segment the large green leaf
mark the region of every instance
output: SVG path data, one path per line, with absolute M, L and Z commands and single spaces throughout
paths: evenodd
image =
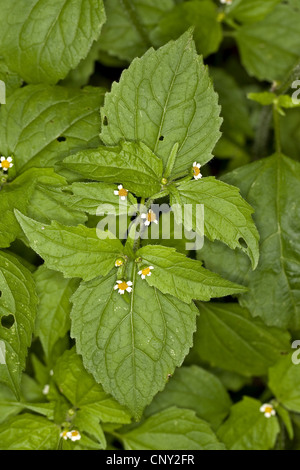
M 56 383 L 60 390 L 75 408 L 87 413 L 92 414 L 103 422 L 122 423 L 130 423 L 130 416 L 126 410 L 120 405 L 112 397 L 105 393 L 101 385 L 96 383 L 93 377 L 84 369 L 81 358 L 76 353 L 74 348 L 67 351 L 60 357 L 55 366 L 53 376 Z
M 106 95 L 105 104 L 102 110 L 102 121 L 104 125 L 101 134 L 101 138 L 106 145 L 116 145 L 121 139 L 142 141 L 157 155 L 162 158 L 165 166 L 175 143 L 179 143 L 179 148 L 172 174 L 187 172 L 196 160 L 203 164 L 213 158 L 211 153 L 220 135 L 219 130 L 221 123 L 219 115 L 220 111 L 217 101 L 217 96 L 213 89 L 207 70 L 204 66 L 201 57 L 197 56 L 191 34 L 187 32 L 176 41 L 172 41 L 155 52 L 152 48 L 140 59 L 135 59 L 127 70 L 123 72 L 119 83 L 114 83 L 111 92 Z
M 209 301 L 213 297 L 220 297 L 244 291 L 244 287 L 234 284 L 203 268 L 199 261 L 193 260 L 178 252 L 173 248 L 156 245 L 147 245 L 136 252 L 136 256 L 141 258 L 141 269 L 144 266 L 154 266 L 150 276 L 145 276 L 148 284 L 157 288 L 162 292 L 170 294 L 185 302 L 190 303 L 194 299 Z
M 83 148 L 96 147 L 100 144 L 99 135 L 100 123 L 99 108 L 103 100 L 104 90 L 100 88 L 87 88 L 83 90 L 77 90 L 69 89 L 58 86 L 54 87 L 45 85 L 30 85 L 18 90 L 9 97 L 5 106 L 0 107 L 0 139 L 1 155 L 13 155 L 16 171 L 29 167 L 49 167 L 66 156 Z
M 38 83 L 42 82 L 54 84 L 65 77 L 69 71 L 77 66 L 81 59 L 86 56 L 94 40 L 98 38 L 105 19 L 103 0 L 82 0 L 78 1 L 64 0 L 27 0 L 24 4 L 23 0 L 11 0 L 8 4 L 7 0 L 0 0 L 1 17 L 0 24 L 0 55 L 3 55 L 9 67 L 16 72 L 28 83 Z
M 156 46 L 160 46 L 172 39 L 176 39 L 190 27 L 194 25 L 194 39 L 198 53 L 205 57 L 217 51 L 222 39 L 222 30 L 221 25 L 217 18 L 218 13 L 216 5 L 210 0 L 201 1 L 196 0 L 176 5 L 171 11 L 166 13 L 160 21 L 155 29 L 150 34 L 151 39 Z
M 174 0 L 160 0 L 158 3 L 157 0 L 104 0 L 105 9 L 107 16 L 107 21 L 103 27 L 98 45 L 99 49 L 119 58 L 131 62 L 135 57 L 143 55 L 151 45 L 149 34 L 166 12 L 173 8 Z
M 22 83 L 22 79 L 20 78 L 18 74 L 15 73 L 10 70 L 9 69 L 3 59 L 3 58 L 0 57 L 0 80 L 1 80 L 5 83 L 6 89 L 6 98 L 16 89 L 21 87 Z
M 14 257 L 7 253 L 1 252 L 0 257 L 0 289 L 1 293 L 0 302 L 0 315 L 1 319 L 0 328 L 0 382 L 5 384 L 14 391 L 15 395 L 19 397 L 21 374 L 25 366 L 25 361 L 27 354 L 27 349 L 31 343 L 36 312 L 37 299 L 34 282 L 31 273 Z
M 200 315 L 198 319 L 197 330 L 194 337 L 194 345 L 193 350 L 204 360 L 215 366 L 247 376 L 260 376 L 266 374 L 270 366 L 274 364 L 280 359 L 282 354 L 286 354 L 290 349 L 290 338 L 288 333 L 273 327 L 267 327 L 259 318 L 253 319 L 247 310 L 241 308 L 238 304 L 228 303 L 199 303 Z
M 244 397 L 243 400 L 232 406 L 231 414 L 227 421 L 219 428 L 218 436 L 225 444 L 228 450 L 268 450 L 274 447 L 279 430 L 279 425 L 276 415 L 268 419 L 260 410 L 262 403 L 250 397 Z
M 8 421 L 0 425 L 0 450 L 56 450 L 58 446 L 60 429 L 57 425 L 45 418 L 26 413 L 12 418 Z
M 269 370 L 269 381 L 268 385 L 276 397 L 288 410 L 300 413 L 300 379 L 299 364 L 293 362 L 291 354 L 283 358 Z
M 298 62 L 300 58 L 300 39 L 299 30 L 300 12 L 295 11 L 288 5 L 278 5 L 267 17 L 256 23 L 246 24 L 236 30 L 235 35 L 239 48 L 242 62 L 249 74 L 261 80 L 282 80 Z
M 126 189 L 132 191 L 138 196 L 150 196 L 160 191 L 163 167 L 162 162 L 144 143 L 122 142 L 116 147 L 100 147 L 94 150 L 83 150 L 77 154 L 66 158 L 63 163 L 64 167 L 77 172 L 86 178 L 105 182 L 116 183 L 123 183 Z
M 70 327 L 70 321 L 69 317 L 71 305 L 69 300 L 77 285 L 76 279 L 64 279 L 60 273 L 48 269 L 42 265 L 34 274 L 37 292 L 39 298 L 39 302 L 37 312 L 35 328 L 35 334 L 40 338 L 46 357 L 49 357 L 56 342 L 66 334 Z
M 180 203 L 182 206 L 190 204 L 193 208 L 191 221 L 185 221 L 182 216 L 184 223 L 192 224 L 193 229 L 197 231 L 197 216 L 196 205 L 204 204 L 204 235 L 213 241 L 217 239 L 225 243 L 232 249 L 239 248 L 249 256 L 253 269 L 257 266 L 259 254 L 258 243 L 259 239 L 259 235 L 252 219 L 253 208 L 241 197 L 238 188 L 227 184 L 212 177 L 204 178 L 199 181 L 189 181 L 178 186 L 175 196 L 171 193 L 171 205 Z
M 198 416 L 211 424 L 213 428 L 218 428 L 221 423 L 228 413 L 231 405 L 231 400 L 225 388 L 219 379 L 214 374 L 194 365 L 189 367 L 182 367 L 177 370 L 166 386 L 165 390 L 157 395 L 151 404 L 145 411 L 146 417 L 172 406 L 194 410 Z
M 192 343 L 192 335 L 195 329 L 197 310 L 192 304 L 188 305 L 168 295 L 163 295 L 157 290 L 150 287 L 140 279 L 134 265 L 131 277 L 133 288 L 129 298 L 123 298 L 114 288 L 116 281 L 116 274 L 112 274 L 105 278 L 99 278 L 87 283 L 83 283 L 73 296 L 74 305 L 71 314 L 71 335 L 76 339 L 77 351 L 82 355 L 84 365 L 93 375 L 97 382 L 102 384 L 106 392 L 111 393 L 120 403 L 125 404 L 136 418 L 140 417 L 144 408 L 158 391 L 163 389 L 168 379 L 168 374 L 172 374 L 176 366 L 180 366 Z
M 226 182 L 240 187 L 242 194 L 255 209 L 254 219 L 260 233 L 260 260 L 256 271 L 251 271 L 250 264 L 242 253 L 232 252 L 222 245 L 205 243 L 203 250 L 199 252 L 200 258 L 205 260 L 206 267 L 233 281 L 247 285 L 250 290 L 239 298 L 241 305 L 246 307 L 252 315 L 262 317 L 266 324 L 296 330 L 300 330 L 300 287 L 299 264 L 300 241 L 298 235 L 300 228 L 300 218 L 298 201 L 300 188 L 300 164 L 282 155 L 276 155 L 240 168 L 224 176 Z
M 281 2 L 281 0 L 251 0 L 251 2 L 248 0 L 234 0 L 231 6 L 228 10 L 227 16 L 236 20 L 243 23 L 247 23 L 256 22 L 261 20 L 274 9 L 277 4 Z
M 85 280 L 90 280 L 100 275 L 106 275 L 114 266 L 115 260 L 123 253 L 123 244 L 110 233 L 101 232 L 102 239 L 98 238 L 96 230 L 80 225 L 76 227 L 65 226 L 55 222 L 50 225 L 44 225 L 16 211 L 16 216 L 25 234 L 34 250 L 45 260 L 47 267 L 63 273 L 65 277 L 79 277 Z
M 206 422 L 196 417 L 194 412 L 190 410 L 180 409 L 172 407 L 150 417 L 144 422 L 133 430 L 121 435 L 126 450 L 224 450 L 224 446 L 218 441 L 214 433 Z

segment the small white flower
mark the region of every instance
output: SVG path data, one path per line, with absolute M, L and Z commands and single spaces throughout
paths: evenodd
M 0 163 L 1 166 L 3 171 L 9 171 L 7 170 L 13 166 L 12 160 L 13 162 L 12 157 L 7 157 L 1 156 Z
M 202 177 L 202 175 L 200 171 L 201 166 L 200 163 L 194 162 L 193 165 L 193 175 L 195 180 L 201 179 Z
M 155 269 L 154 268 L 153 266 L 149 266 L 142 269 L 143 270 L 138 271 L 138 274 L 142 277 L 140 278 L 145 279 L 147 275 L 148 276 L 151 276 L 151 270 Z
M 219 1 L 223 4 L 228 4 L 228 5 L 232 4 L 232 1 L 234 0 L 221 0 Z
M 65 440 L 69 439 L 68 438 L 68 432 L 69 431 L 65 430 L 60 433 L 60 437 L 61 437 Z
M 118 288 L 118 292 L 122 295 L 126 292 L 124 291 L 131 292 L 132 290 L 132 282 L 130 281 L 118 280 L 116 285 L 114 286 L 114 290 L 117 290 Z
M 81 439 L 81 433 L 80 435 L 79 431 L 75 430 L 70 430 L 72 431 L 67 432 L 67 436 L 72 442 L 73 440 L 73 442 Z
M 45 395 L 46 395 L 48 394 L 50 389 L 50 385 L 48 384 L 46 384 L 43 389 L 42 393 Z
M 270 418 L 271 416 L 275 416 L 276 414 L 276 412 L 273 407 L 272 404 L 266 403 L 260 407 L 260 411 L 263 413 L 266 418 Z
M 149 209 L 148 213 L 142 213 L 141 216 L 142 219 L 146 219 L 144 223 L 147 226 L 149 226 L 151 222 L 155 222 L 153 223 L 158 224 L 158 222 L 156 216 L 156 215 L 152 209 Z
M 121 184 L 118 186 L 118 190 L 116 190 L 114 191 L 114 195 L 118 195 L 119 196 L 121 200 L 126 200 L 127 194 L 128 196 L 128 191 L 126 189 L 125 190 Z
M 118 258 L 115 262 L 115 267 L 119 267 L 123 265 L 124 263 L 124 259 L 122 258 Z

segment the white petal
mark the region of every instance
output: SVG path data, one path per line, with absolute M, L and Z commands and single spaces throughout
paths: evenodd
M 13 167 L 15 165 L 12 163 L 10 163 L 10 167 Z
M 150 271 L 147 275 L 147 276 L 151 276 L 152 273 Z
M 155 268 L 153 266 L 149 266 L 150 271 L 151 270 Z
M 147 217 L 147 214 L 143 213 L 142 215 L 141 213 L 141 218 L 144 219 Z
M 121 196 L 121 200 L 126 200 L 126 197 L 125 196 Z
M 8 162 L 12 162 L 12 158 L 10 157 L 8 157 L 7 160 Z
M 271 413 L 265 413 L 265 417 L 268 418 L 272 417 L 271 416 Z
M 121 185 L 122 184 L 118 185 L 118 189 L 120 190 L 124 187 Z
M 266 405 L 262 405 L 260 408 L 260 411 L 263 412 L 265 411 Z
M 156 220 L 153 221 L 155 222 L 153 223 L 158 224 L 158 221 Z
M 150 225 L 150 221 L 146 220 L 148 221 L 145 221 L 144 225 L 145 223 L 145 226 L 149 226 Z
M 132 284 L 132 281 L 127 281 L 127 285 L 130 286 L 132 286 L 133 282 Z
M 125 291 L 120 289 L 119 288 L 119 292 L 122 296 L 125 292 Z
M 131 292 L 132 291 L 132 287 L 128 287 L 126 290 L 127 292 Z
M 193 167 L 197 165 L 197 164 L 196 160 L 193 164 Z
M 119 191 L 118 190 L 114 190 L 114 195 L 119 195 Z
M 142 270 L 140 270 L 139 272 L 138 270 L 138 275 L 141 275 L 142 274 Z
M 118 288 L 118 284 L 114 286 L 114 290 L 117 290 Z
M 145 279 L 146 276 L 143 274 L 141 276 L 142 279 Z
M 3 168 L 3 171 L 6 172 L 7 172 L 7 168 Z
M 3 156 L 1 156 L 1 162 L 4 161 L 5 161 L 5 157 Z

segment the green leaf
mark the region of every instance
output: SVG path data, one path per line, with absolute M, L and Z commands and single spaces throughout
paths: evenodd
M 296 160 L 300 161 L 300 115 L 299 110 L 296 109 L 288 111 L 284 117 L 280 116 L 280 120 L 281 136 L 283 152 L 290 157 L 294 158 Z
M 20 78 L 18 74 L 15 73 L 10 70 L 9 69 L 3 59 L 0 56 L 0 80 L 1 80 L 5 83 L 6 89 L 6 98 L 16 89 L 21 87 L 22 83 L 22 79 Z
M 182 367 L 176 371 L 174 376 L 170 378 L 169 382 L 166 386 L 165 390 L 157 395 L 151 404 L 145 411 L 146 416 L 150 416 L 167 408 L 173 406 L 181 408 L 191 409 L 196 412 L 197 416 L 209 422 L 214 429 L 218 428 L 221 423 L 228 413 L 231 405 L 231 400 L 225 388 L 217 377 L 211 373 L 194 365 L 190 367 Z
M 26 413 L 12 418 L 8 421 L 0 425 L 0 450 L 56 450 L 59 442 L 59 427 L 47 419 L 42 417 Z
M 156 27 L 151 33 L 150 37 L 155 46 L 160 46 L 172 39 L 176 39 L 186 31 L 191 26 L 195 27 L 193 34 L 198 53 L 205 57 L 217 51 L 222 40 L 222 28 L 220 23 L 217 18 L 218 13 L 216 5 L 210 0 L 200 1 L 195 0 L 177 5 L 169 12 L 164 15 Z
M 150 417 L 144 422 L 141 425 L 121 436 L 123 442 L 126 450 L 224 450 L 224 446 L 218 441 L 215 435 L 206 422 L 196 417 L 194 412 L 190 410 L 180 409 L 172 407 Z
M 282 359 L 269 370 L 269 386 L 279 402 L 291 411 L 300 412 L 300 382 L 299 365 L 292 362 L 292 356 L 288 355 Z
M 60 357 L 55 366 L 53 377 L 59 389 L 75 408 L 95 416 L 103 422 L 122 423 L 130 423 L 130 416 L 126 410 L 104 391 L 101 385 L 96 383 L 93 377 L 84 369 L 81 358 L 75 353 L 75 348 L 67 351 Z
M 300 18 L 300 12 L 296 12 L 288 5 L 279 5 L 265 18 L 259 22 L 250 24 L 246 24 L 236 30 L 235 35 L 241 55 L 241 60 L 249 75 L 254 76 L 260 80 L 269 80 L 267 81 L 281 80 L 285 77 L 299 60 L 300 56 L 300 37 L 298 33 L 298 29 Z
M 65 190 L 62 194 L 55 196 L 70 208 L 86 212 L 92 215 L 97 215 L 98 211 L 98 208 L 102 206 L 108 213 L 110 212 L 117 215 L 121 215 L 128 214 L 131 208 L 137 210 L 138 204 L 133 195 L 129 194 L 127 198 L 123 200 L 113 192 L 119 190 L 117 185 L 102 183 L 82 183 L 78 182 L 64 188 Z
M 107 16 L 107 21 L 102 30 L 99 42 L 99 49 L 128 62 L 132 61 L 135 57 L 140 56 L 147 51 L 151 44 L 149 37 L 150 31 L 157 25 L 159 21 L 174 5 L 174 0 L 160 0 L 158 3 L 157 0 L 104 0 L 105 9 Z
M 36 312 L 37 298 L 33 279 L 31 273 L 20 263 L 12 256 L 7 253 L 1 252 L 0 257 L 0 287 L 1 291 L 0 304 L 0 314 L 1 318 L 0 331 L 0 346 L 1 350 L 0 371 L 0 382 L 6 384 L 19 398 L 21 374 L 25 366 L 25 361 L 27 354 L 27 349 L 31 343 Z
M 52 166 L 66 156 L 78 151 L 83 148 L 96 147 L 100 144 L 99 135 L 100 123 L 99 108 L 103 100 L 104 90 L 100 88 L 94 88 L 90 87 L 83 90 L 68 89 L 59 86 L 55 87 L 44 85 L 31 85 L 19 89 L 8 98 L 6 105 L 1 107 L 0 114 L 0 140 L 1 154 L 6 156 L 13 155 L 15 167 L 17 171 L 30 167 L 47 167 Z
M 127 70 L 123 72 L 119 83 L 114 83 L 111 92 L 106 94 L 104 106 L 101 111 L 103 126 L 101 136 L 102 141 L 107 145 L 115 145 L 122 139 L 137 141 L 142 141 L 166 164 L 173 147 L 178 141 L 179 147 L 176 161 L 173 170 L 173 174 L 187 172 L 195 160 L 203 164 L 209 161 L 212 157 L 211 153 L 220 135 L 219 129 L 221 124 L 219 116 L 220 108 L 207 71 L 203 64 L 201 57 L 197 56 L 190 31 L 182 36 L 176 42 L 171 41 L 157 51 L 151 49 L 140 59 L 135 59 Z
M 80 431 L 86 433 L 96 439 L 99 442 L 101 450 L 106 448 L 106 439 L 98 417 L 92 412 L 87 411 L 85 408 L 77 411 L 75 418 L 73 421 L 74 427 Z
M 148 197 L 160 191 L 163 167 L 162 162 L 144 143 L 122 142 L 116 147 L 100 147 L 94 150 L 84 150 L 75 155 L 67 157 L 63 163 L 64 167 L 77 172 L 86 178 L 105 182 L 116 183 L 122 183 L 126 189 L 132 191 L 138 196 Z
M 25 4 L 22 0 L 12 0 L 8 3 L 4 0 L 0 0 L 1 17 L 0 26 L 0 54 L 4 56 L 6 62 L 13 72 L 17 72 L 27 83 L 38 83 L 43 82 L 53 84 L 66 77 L 69 71 L 77 66 L 81 59 L 86 56 L 94 40 L 98 38 L 105 19 L 103 0 L 82 0 L 75 2 L 68 0 L 61 1 L 53 0 L 27 0 Z
M 249 99 L 259 103 L 260 104 L 265 106 L 270 105 L 272 105 L 277 98 L 277 96 L 275 93 L 271 92 L 261 92 L 259 93 L 250 93 L 247 95 Z
M 71 306 L 69 299 L 74 292 L 77 285 L 77 281 L 73 279 L 69 280 L 64 278 L 60 273 L 48 269 L 44 266 L 41 266 L 34 275 L 39 302 L 37 312 L 35 327 L 35 334 L 40 338 L 46 357 L 49 358 L 54 346 L 59 339 L 65 336 L 70 327 L 70 321 L 69 317 Z
M 241 196 L 238 188 L 229 185 L 212 177 L 208 177 L 197 181 L 189 181 L 182 184 L 177 188 L 180 198 L 178 202 L 171 197 L 171 204 L 180 202 L 182 205 L 189 204 L 193 206 L 192 220 L 187 222 L 192 224 L 192 228 L 197 231 L 197 216 L 196 205 L 204 204 L 204 235 L 213 241 L 217 239 L 225 243 L 232 249 L 239 248 L 247 254 L 251 261 L 254 270 L 258 264 L 259 251 L 258 247 L 259 235 L 252 218 L 253 209 Z
M 218 435 L 219 439 L 224 442 L 228 450 L 268 450 L 274 447 L 279 430 L 279 424 L 276 416 L 267 419 L 260 410 L 262 403 L 250 397 L 244 397 L 243 400 L 232 406 L 231 410 L 231 414 L 227 421 L 219 428 Z
M 153 265 L 153 269 L 150 276 L 145 276 L 149 285 L 158 288 L 161 292 L 170 294 L 178 298 L 184 302 L 189 303 L 194 299 L 198 299 L 207 301 L 214 297 L 220 297 L 244 291 L 244 287 L 233 284 L 223 279 L 214 273 L 204 269 L 199 261 L 193 260 L 178 252 L 173 248 L 156 245 L 148 245 L 137 251 L 136 256 L 142 258 L 141 265 L 141 269 L 145 266 Z
M 251 2 L 248 0 L 234 0 L 226 16 L 229 18 L 233 18 L 238 21 L 242 23 L 250 23 L 259 21 L 264 19 L 268 14 L 272 12 L 276 5 L 282 1 L 280 0 L 251 0 Z
M 255 211 L 254 219 L 260 233 L 260 260 L 256 271 L 251 271 L 249 262 L 243 254 L 230 252 L 225 246 L 206 244 L 199 254 L 201 258 L 205 260 L 206 267 L 235 282 L 246 284 L 249 290 L 239 298 L 240 304 L 248 309 L 254 317 L 258 316 L 262 318 L 266 324 L 296 330 L 300 330 L 300 298 L 299 257 L 300 247 L 299 242 L 300 218 L 298 202 L 300 187 L 300 164 L 282 155 L 277 154 L 270 157 L 240 168 L 222 177 L 226 182 L 240 187 L 242 194 L 253 207 Z
M 280 359 L 282 354 L 286 354 L 290 349 L 290 337 L 288 333 L 274 327 L 272 328 L 268 327 L 258 318 L 252 318 L 248 311 L 233 303 L 198 303 L 200 314 L 197 324 L 197 331 L 194 337 L 194 346 L 193 350 L 198 353 L 202 360 L 204 360 L 215 366 L 247 376 L 261 376 L 266 374 L 269 367 L 273 365 Z
M 56 174 L 52 169 L 38 169 L 34 168 L 26 171 L 11 182 L 5 184 L 1 190 L 0 195 L 0 212 L 1 216 L 0 223 L 0 246 L 4 248 L 9 246 L 21 233 L 19 225 L 14 214 L 14 209 L 17 209 L 42 222 L 48 222 L 51 218 L 70 225 L 76 225 L 85 222 L 86 218 L 82 213 L 66 206 L 55 198 L 56 192 L 59 193 L 66 184 L 65 178 Z
M 25 234 L 34 250 L 45 260 L 47 267 L 63 273 L 65 277 L 79 277 L 85 280 L 90 280 L 100 275 L 106 275 L 114 266 L 115 260 L 122 255 L 123 249 L 123 244 L 110 233 L 93 229 L 80 225 L 76 227 L 70 227 L 54 222 L 50 225 L 44 225 L 16 211 L 16 216 Z M 98 238 L 97 234 L 103 238 Z
M 82 356 L 84 365 L 93 375 L 96 381 L 102 384 L 105 391 L 112 394 L 120 403 L 125 404 L 136 418 L 140 417 L 145 406 L 150 403 L 154 395 L 164 388 L 168 378 L 168 374 L 172 374 L 176 366 L 180 365 L 191 346 L 197 312 L 193 304 L 187 305 L 168 295 L 163 295 L 157 290 L 150 287 L 140 279 L 134 266 L 130 279 L 133 283 L 133 289 L 128 299 L 124 299 L 114 288 L 116 281 L 116 273 L 104 278 L 99 278 L 87 283 L 82 283 L 72 299 L 74 305 L 71 314 L 71 336 L 76 338 L 77 350 Z

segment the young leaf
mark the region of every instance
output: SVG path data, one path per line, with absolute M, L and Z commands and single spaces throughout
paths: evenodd
M 200 262 L 189 258 L 178 252 L 173 248 L 156 245 L 147 245 L 136 252 L 136 256 L 142 258 L 141 267 L 154 265 L 150 276 L 145 276 L 149 285 L 158 288 L 161 292 L 170 294 L 189 304 L 194 299 L 198 299 L 207 301 L 214 297 L 220 297 L 246 291 L 244 287 L 234 284 L 207 270 L 202 267 Z
M 75 408 L 95 416 L 103 422 L 118 423 L 130 423 L 130 416 L 126 410 L 104 391 L 101 385 L 96 383 L 93 377 L 84 369 L 81 358 L 75 353 L 75 348 L 67 351 L 60 357 L 55 366 L 53 377 L 60 390 Z
M 76 227 L 70 227 L 54 222 L 50 225 L 44 225 L 16 211 L 16 216 L 25 234 L 34 250 L 45 260 L 47 267 L 63 273 L 65 277 L 79 277 L 85 280 L 90 280 L 100 275 L 106 275 L 114 267 L 115 259 L 122 255 L 123 249 L 123 244 L 110 233 L 97 231 L 102 236 L 101 240 L 96 234 L 96 230 L 80 225 Z
M 1 291 L 0 304 L 0 317 L 1 322 L 0 329 L 0 382 L 6 384 L 19 398 L 20 392 L 20 387 L 21 373 L 25 366 L 25 361 L 27 354 L 27 349 L 31 343 L 36 312 L 37 299 L 34 282 L 31 273 L 14 257 L 7 253 L 1 252 L 0 257 L 0 287 Z
M 256 23 L 246 24 L 241 27 L 236 31 L 235 35 L 241 55 L 241 60 L 249 75 L 254 76 L 260 80 L 266 80 L 271 81 L 283 79 L 300 59 L 300 37 L 298 32 L 298 28 L 300 19 L 300 12 L 295 11 L 288 5 L 283 4 L 277 6 L 272 12 L 261 21 Z
M 130 61 L 146 52 L 151 45 L 149 34 L 166 12 L 170 10 L 174 5 L 174 0 L 160 0 L 158 3 L 157 0 L 104 0 L 105 9 L 107 16 L 107 21 L 103 27 L 98 45 L 99 49 L 106 52 L 123 60 Z
M 241 308 L 238 304 L 228 303 L 198 303 L 200 314 L 197 324 L 197 330 L 194 337 L 194 345 L 193 349 L 203 360 L 208 362 L 212 365 L 247 376 L 261 376 L 266 374 L 269 367 L 273 365 L 280 359 L 282 354 L 286 354 L 290 349 L 290 337 L 288 333 L 274 327 L 272 328 L 266 326 L 259 318 L 253 319 L 247 310 Z
M 103 278 L 99 278 L 87 283 L 82 283 L 72 299 L 74 305 L 71 314 L 71 335 L 76 339 L 77 351 L 82 355 L 84 365 L 93 375 L 96 381 L 102 384 L 106 392 L 111 394 L 121 403 L 127 406 L 135 418 L 139 418 L 145 406 L 150 403 L 154 395 L 165 386 L 169 374 L 173 373 L 175 367 L 181 364 L 191 345 L 197 311 L 193 304 L 188 305 L 168 295 L 163 295 L 157 290 L 150 287 L 137 276 L 135 265 L 131 278 L 133 289 L 127 302 L 115 289 L 116 273 Z
M 66 77 L 69 71 L 77 66 L 81 59 L 86 56 L 94 40 L 98 38 L 105 19 L 103 0 L 82 0 L 75 2 L 67 0 L 63 1 L 51 0 L 29 0 L 25 3 L 21 0 L 12 0 L 8 3 L 4 0 L 0 0 L 1 17 L 0 26 L 0 51 L 9 67 L 16 72 L 28 83 L 38 83 L 43 82 L 53 84 Z
M 288 355 L 275 364 L 269 371 L 269 386 L 279 402 L 289 410 L 299 413 L 300 411 L 300 383 L 299 364 L 293 363 L 291 355 Z
M 170 379 L 166 386 L 165 390 L 156 396 L 151 404 L 145 411 L 145 415 L 149 416 L 173 406 L 181 408 L 191 409 L 196 412 L 197 416 L 209 422 L 214 429 L 218 428 L 221 423 L 228 413 L 231 405 L 231 400 L 225 388 L 219 379 L 214 374 L 194 365 L 189 367 L 180 367 Z
M 30 167 L 47 167 L 52 166 L 66 156 L 83 148 L 96 147 L 100 144 L 99 135 L 100 123 L 99 108 L 103 100 L 104 92 L 103 88 L 95 88 L 89 87 L 83 90 L 68 89 L 58 86 L 54 87 L 45 85 L 31 85 L 19 89 L 8 98 L 6 105 L 1 107 L 0 114 L 0 139 L 1 155 L 13 155 L 15 168 L 18 172 Z
M 39 299 L 35 327 L 35 334 L 40 338 L 46 357 L 49 358 L 53 348 L 57 341 L 66 334 L 70 327 L 70 321 L 69 317 L 71 306 L 69 300 L 71 295 L 74 293 L 77 283 L 75 279 L 67 280 L 59 273 L 48 269 L 42 265 L 34 274 L 37 292 Z
M 268 450 L 274 447 L 279 430 L 279 425 L 276 415 L 268 418 L 260 410 L 262 403 L 250 397 L 244 397 L 243 400 L 232 406 L 231 410 L 231 414 L 227 421 L 220 427 L 217 434 L 220 440 L 225 443 L 228 450 Z
M 194 412 L 190 410 L 180 409 L 172 407 L 150 417 L 139 426 L 132 430 L 120 436 L 127 450 L 224 450 L 224 446 L 218 441 L 214 433 L 206 422 L 196 417 Z
M 222 28 L 220 23 L 217 19 L 217 10 L 216 6 L 211 0 L 207 0 L 199 2 L 194 0 L 187 3 L 183 3 L 175 6 L 171 11 L 166 13 L 162 18 L 155 29 L 151 32 L 150 37 L 155 46 L 160 46 L 172 39 L 176 39 L 192 26 L 196 27 L 193 34 L 198 53 L 205 57 L 217 51 L 222 40 Z
M 165 166 L 174 145 L 178 142 L 179 146 L 177 157 L 173 170 L 173 175 L 188 171 L 195 160 L 203 164 L 209 161 L 212 157 L 211 153 L 220 135 L 219 129 L 221 124 L 220 111 L 217 100 L 217 96 L 213 89 L 211 81 L 201 59 L 196 52 L 190 31 L 176 41 L 172 41 L 156 51 L 151 49 L 140 59 L 135 59 L 127 70 L 123 72 L 119 83 L 114 83 L 110 93 L 106 94 L 104 106 L 101 111 L 103 126 L 101 138 L 106 145 L 115 145 L 122 139 L 137 141 L 142 141 L 157 155 L 162 159 Z
M 238 299 L 240 304 L 248 309 L 254 317 L 260 316 L 266 324 L 296 330 L 300 330 L 299 254 L 300 250 L 299 237 L 300 223 L 299 210 L 297 205 L 300 189 L 300 164 L 282 155 L 277 154 L 270 157 L 240 168 L 222 177 L 226 182 L 240 187 L 241 193 L 255 209 L 254 219 L 260 233 L 260 260 L 256 271 L 251 271 L 248 260 L 242 253 L 231 252 L 225 246 L 205 244 L 204 248 L 199 254 L 205 261 L 206 267 L 218 273 L 234 282 L 240 282 L 248 286 L 249 291 Z
M 102 183 L 81 183 L 79 182 L 65 187 L 63 192 L 59 194 L 56 194 L 55 198 L 60 200 L 65 205 L 75 210 L 87 212 L 92 215 L 96 215 L 98 211 L 99 206 L 103 206 L 107 212 L 111 209 L 112 213 L 117 215 L 126 214 L 130 211 L 131 205 L 133 210 L 137 209 L 138 205 L 137 201 L 132 194 L 123 199 L 114 193 L 120 191 L 117 185 Z
M 45 418 L 35 415 L 26 413 L 12 418 L 8 421 L 0 425 L 0 450 L 55 450 L 58 446 L 60 430 L 57 425 Z
M 125 188 L 133 192 L 138 196 L 148 197 L 160 191 L 163 167 L 162 162 L 144 143 L 125 142 L 120 142 L 118 147 L 101 147 L 91 150 L 84 150 L 75 155 L 70 156 L 65 159 L 63 163 L 64 167 L 77 172 L 86 178 L 105 182 L 116 183 L 122 183 Z
M 213 241 L 217 239 L 225 243 L 232 249 L 239 248 L 247 254 L 251 261 L 254 270 L 258 264 L 259 251 L 258 247 L 259 235 L 252 218 L 253 209 L 241 196 L 238 188 L 224 183 L 212 177 L 204 178 L 200 181 L 189 181 L 182 184 L 177 188 L 180 197 L 179 201 L 175 200 L 171 196 L 171 205 L 180 202 L 182 205 L 189 204 L 193 206 L 192 219 L 193 230 L 197 230 L 196 209 L 196 204 L 204 204 L 204 235 Z M 186 225 L 186 220 L 182 220 Z

